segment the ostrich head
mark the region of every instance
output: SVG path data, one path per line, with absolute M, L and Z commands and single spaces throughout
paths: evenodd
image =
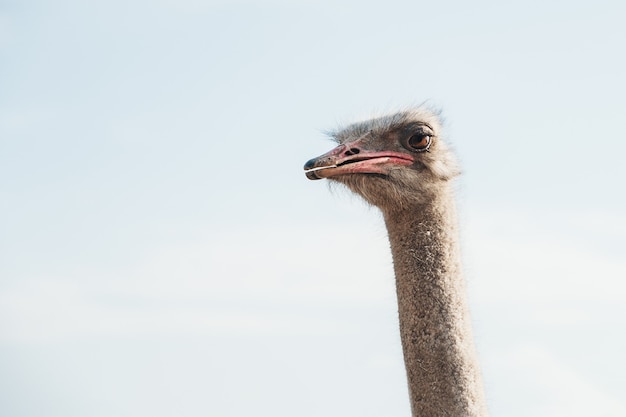
M 416 108 L 353 124 L 330 134 L 339 143 L 337 147 L 325 154 L 310 160 L 304 166 L 307 177 L 312 180 L 327 178 L 342 184 L 361 196 L 368 202 L 386 211 L 422 203 L 431 199 L 442 186 L 460 173 L 454 156 L 446 144 L 440 138 L 440 122 L 437 114 L 422 108 Z

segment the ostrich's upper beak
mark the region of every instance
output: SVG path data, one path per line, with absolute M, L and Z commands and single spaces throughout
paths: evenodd
M 342 144 L 322 155 L 307 161 L 304 166 L 305 173 L 308 179 L 314 180 L 348 174 L 361 173 L 366 173 L 387 174 L 393 166 L 402 165 L 410 165 L 414 163 L 414 159 L 410 155 L 398 152 L 388 151 L 367 151 L 360 145 L 358 140 L 352 143 Z

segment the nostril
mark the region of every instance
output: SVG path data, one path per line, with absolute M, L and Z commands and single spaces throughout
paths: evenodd
M 360 150 L 357 148 L 350 148 L 350 149 L 346 151 L 346 155 L 351 156 L 351 155 L 355 155 L 360 153 Z

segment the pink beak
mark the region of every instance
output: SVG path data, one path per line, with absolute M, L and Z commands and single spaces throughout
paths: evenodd
M 353 142 L 340 145 L 328 152 L 316 158 L 311 159 L 305 163 L 304 168 L 307 178 L 314 180 L 348 174 L 366 173 L 375 174 L 388 174 L 393 167 L 399 165 L 406 166 L 414 163 L 414 159 L 409 155 L 404 153 L 389 151 L 367 151 L 359 144 L 359 140 Z

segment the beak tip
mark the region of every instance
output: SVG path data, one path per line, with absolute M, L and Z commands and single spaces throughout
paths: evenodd
M 306 162 L 304 166 L 304 170 L 308 170 L 313 168 L 315 167 L 316 159 L 318 158 L 313 158 Z
M 304 173 L 309 180 L 318 180 L 323 179 L 317 175 L 317 171 L 309 171 Z

